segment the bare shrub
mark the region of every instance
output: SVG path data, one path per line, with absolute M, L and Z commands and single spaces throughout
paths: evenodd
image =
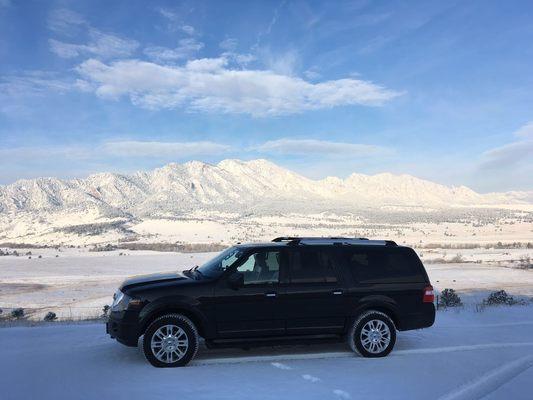
M 454 289 L 451 289 L 448 288 L 444 289 L 439 297 L 438 306 L 440 308 L 456 307 L 461 306 L 463 305 L 461 300 L 459 296 Z
M 533 263 L 531 259 L 531 257 L 527 256 L 520 258 L 518 265 L 519 268 L 526 269 L 533 269 Z
M 111 308 L 108 304 L 104 305 L 102 309 L 102 313 L 101 317 L 104 318 L 108 317 L 109 313 L 109 312 Z
M 483 304 L 487 306 L 502 305 L 511 305 L 524 304 L 524 302 L 516 299 L 512 295 L 507 294 L 505 290 L 501 290 L 499 291 L 493 292 L 489 295 L 487 299 L 483 300 Z
M 11 316 L 12 318 L 19 319 L 24 317 L 25 313 L 23 308 L 17 308 L 13 310 L 12 309 Z
M 49 312 L 45 315 L 44 320 L 49 322 L 53 321 L 57 319 L 57 315 L 53 312 Z

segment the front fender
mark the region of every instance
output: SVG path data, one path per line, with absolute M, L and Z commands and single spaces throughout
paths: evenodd
M 172 312 L 181 313 L 190 318 L 197 327 L 202 335 L 210 333 L 209 329 L 208 318 L 201 310 L 201 303 L 196 299 L 182 295 L 173 295 L 159 298 L 145 305 L 139 314 L 139 321 L 141 329 L 141 332 L 144 332 L 151 321 L 158 316 Z

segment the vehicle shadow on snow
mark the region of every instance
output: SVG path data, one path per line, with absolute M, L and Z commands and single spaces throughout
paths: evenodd
M 337 353 L 346 353 L 348 356 L 351 352 L 346 343 L 330 343 L 324 344 L 302 345 L 295 344 L 291 345 L 268 346 L 253 348 L 248 350 L 241 348 L 208 349 L 202 341 L 197 354 L 191 365 L 201 365 L 204 363 L 229 363 L 241 360 L 252 359 L 259 362 L 263 356 L 267 362 L 269 358 L 276 357 L 286 358 L 305 356 L 306 354 Z M 136 348 L 123 346 L 116 343 L 111 346 L 105 346 L 102 357 L 115 363 L 129 365 L 134 364 L 149 365 L 143 353 L 141 338 Z
M 261 358 L 265 358 L 265 361 L 271 361 L 271 358 L 304 358 L 308 355 L 324 356 L 325 357 L 344 356 L 349 357 L 352 353 L 355 358 L 359 357 L 351 351 L 346 343 L 302 344 L 283 345 L 258 347 L 249 349 L 237 348 L 208 349 L 202 341 L 197 354 L 191 365 L 200 366 L 205 363 L 229 363 L 248 360 L 257 361 L 261 361 Z M 126 364 L 149 365 L 143 353 L 141 340 L 140 338 L 136 348 L 123 346 L 116 343 L 111 346 L 106 346 L 104 358 L 120 364 Z M 402 350 L 414 348 L 418 346 L 424 335 L 421 331 L 415 331 L 408 335 L 399 335 L 395 350 Z

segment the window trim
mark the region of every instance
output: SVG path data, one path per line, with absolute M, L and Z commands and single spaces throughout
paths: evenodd
M 348 273 L 355 284 L 362 286 L 381 285 L 398 284 L 427 283 L 428 279 L 427 274 L 417 254 L 411 249 L 402 247 L 382 249 L 381 248 L 363 247 L 348 247 L 344 249 L 343 263 L 344 263 Z M 418 274 L 404 277 L 390 277 L 373 280 L 367 280 L 361 281 L 355 268 L 352 267 L 350 260 L 350 252 L 382 252 L 386 255 L 394 254 L 395 253 L 402 254 L 417 264 Z M 419 274 L 420 279 L 411 279 Z M 415 253 L 411 255 L 408 253 Z
M 286 264 L 286 273 L 285 277 L 287 285 L 292 286 L 332 286 L 336 287 L 344 285 L 344 276 L 342 272 L 342 268 L 343 260 L 340 256 L 339 248 L 331 246 L 322 246 L 312 245 L 314 246 L 302 247 L 287 248 L 287 254 L 285 262 Z M 329 251 L 333 256 L 335 262 L 333 266 L 333 271 L 337 280 L 333 282 L 326 281 L 326 275 L 324 274 L 324 281 L 308 282 L 291 282 L 291 269 L 289 253 L 291 251 L 298 251 L 302 252 L 309 251 Z
M 245 283 L 242 288 L 265 287 L 271 287 L 278 286 L 282 283 L 283 257 L 283 249 L 268 247 L 263 248 L 252 248 L 245 252 L 242 257 L 235 262 L 231 267 L 227 268 L 224 275 L 221 279 L 226 280 L 232 273 L 237 272 L 237 269 L 241 266 L 253 255 L 257 253 L 264 252 L 266 253 L 271 252 L 276 252 L 280 253 L 281 258 L 280 259 L 278 278 L 277 282 L 251 283 Z

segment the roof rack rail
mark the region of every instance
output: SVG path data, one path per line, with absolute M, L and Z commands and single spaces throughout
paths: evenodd
M 287 242 L 296 241 L 300 241 L 304 240 L 308 241 L 315 240 L 363 240 L 370 240 L 367 238 L 359 238 L 337 237 L 296 237 L 287 236 L 283 237 L 277 237 L 272 240 L 272 242 L 280 242 L 289 241 Z
M 340 245 L 360 244 L 371 245 L 397 246 L 396 242 L 389 240 L 370 240 L 367 238 L 358 238 L 336 237 L 292 237 L 288 236 L 286 237 L 278 237 L 272 240 L 274 242 L 287 242 L 288 245 L 307 244 L 317 244 L 321 242 L 328 243 L 334 242 L 331 244 Z

